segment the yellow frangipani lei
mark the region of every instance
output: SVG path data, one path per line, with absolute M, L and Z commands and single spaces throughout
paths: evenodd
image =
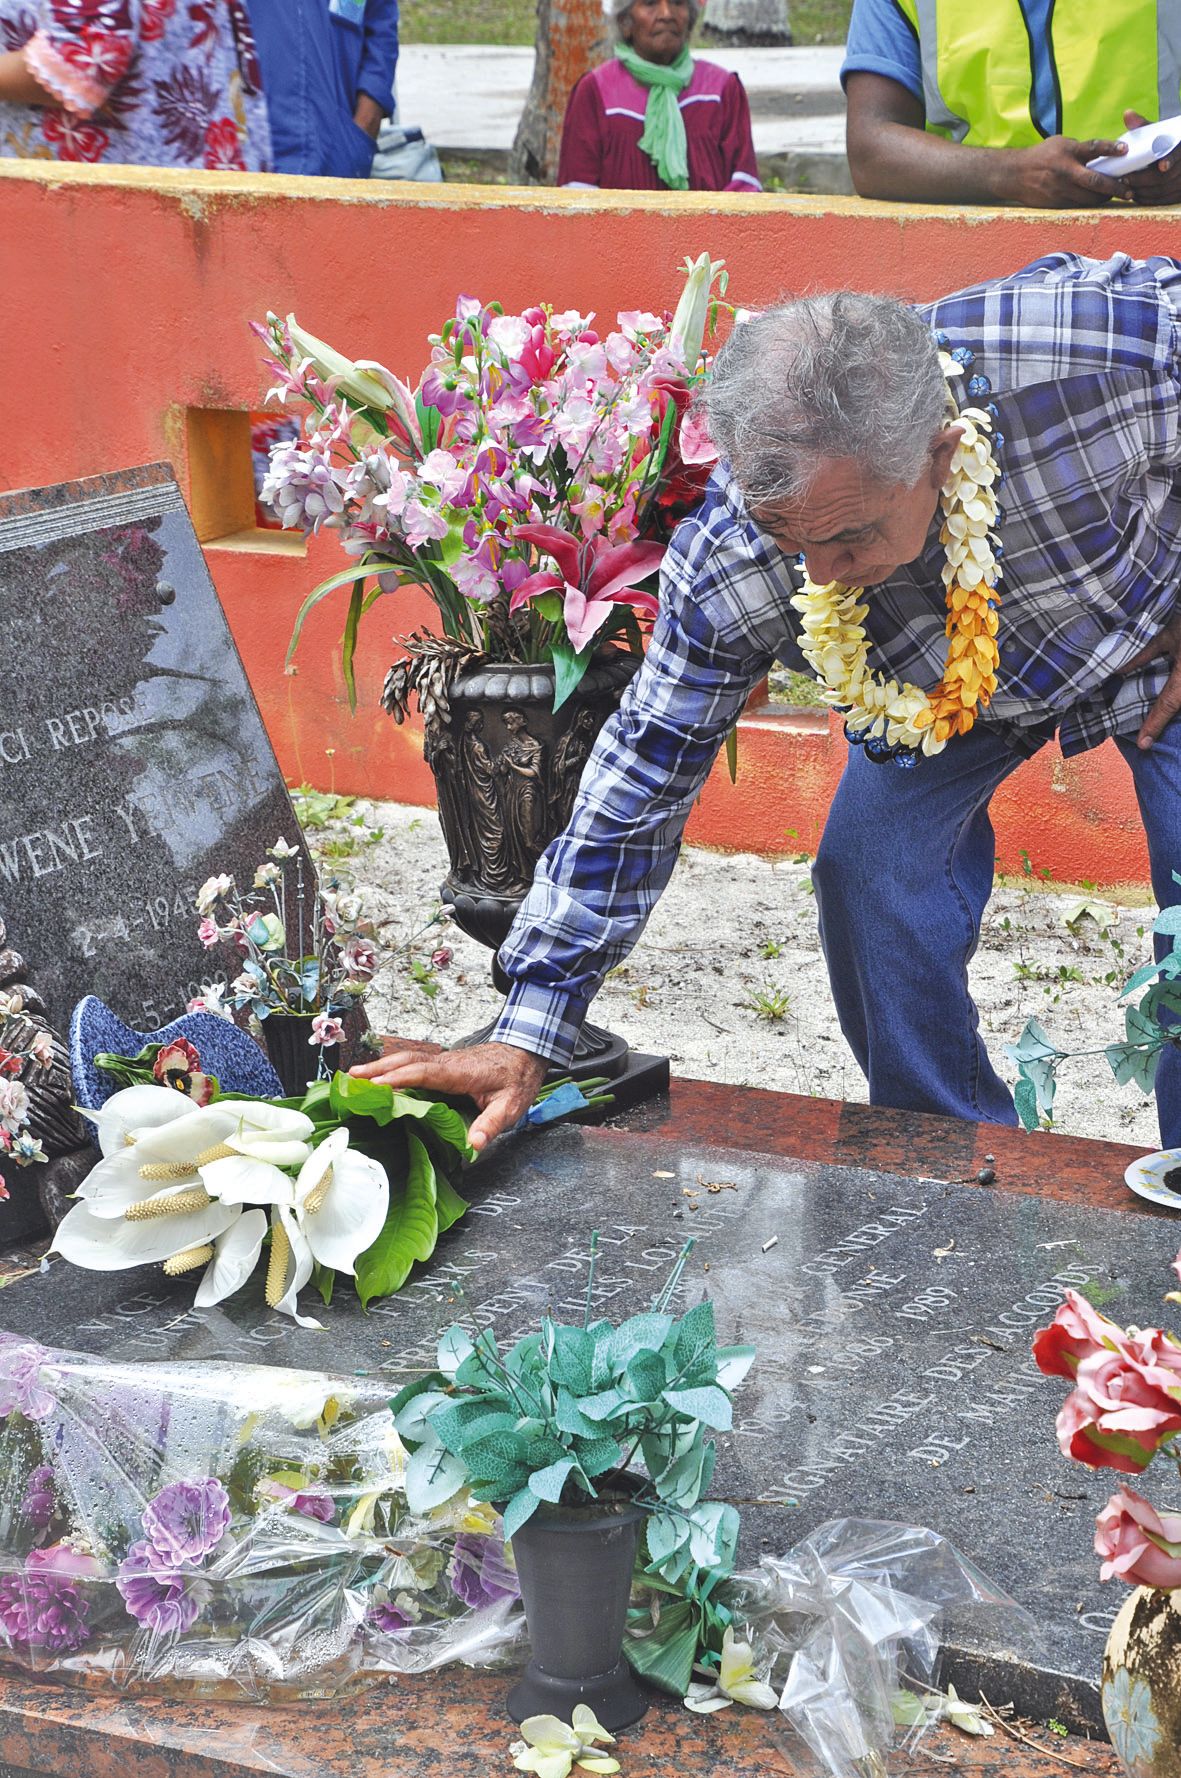
M 996 688 L 999 659 L 996 585 L 1002 571 L 993 549 L 998 506 L 994 488 L 998 472 L 991 444 L 992 418 L 980 408 L 958 406 L 949 387 L 949 420 L 963 429 L 939 498 L 943 519 L 939 535 L 947 554 L 942 576 L 946 588 L 948 652 L 943 677 L 930 694 L 908 682 L 883 678 L 869 668 L 863 589 L 834 582 L 820 587 L 809 578 L 791 603 L 803 616 L 801 650 L 823 687 L 828 704 L 845 708 L 845 727 L 855 735 L 929 755 L 941 752 L 950 736 L 968 733 L 980 707 L 987 707 Z M 947 378 L 963 374 L 960 365 L 941 351 L 940 364 Z

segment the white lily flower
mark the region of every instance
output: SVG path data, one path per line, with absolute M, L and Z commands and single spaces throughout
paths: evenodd
M 361 404 L 384 414 L 391 403 L 391 383 L 395 380 L 385 367 L 371 363 L 365 369 L 298 325 L 293 314 L 288 314 L 287 325 L 296 354 L 310 361 L 318 376 L 325 382 L 334 381 L 338 392 Z
M 724 1633 L 719 1669 L 711 1683 L 691 1685 L 684 1701 L 687 1708 L 696 1713 L 709 1714 L 728 1707 L 735 1702 L 763 1710 L 775 1709 L 780 1696 L 771 1685 L 756 1679 L 751 1644 L 735 1640 L 733 1629 L 728 1626 Z
M 201 1163 L 224 1151 L 224 1141 L 238 1125 L 234 1115 L 216 1105 L 194 1108 L 186 1098 L 161 1087 L 158 1092 L 182 1106 L 181 1116 L 156 1124 L 139 1124 L 125 1131 L 122 1143 L 100 1160 L 81 1184 L 78 1195 L 87 1202 L 96 1218 L 112 1218 L 126 1215 L 136 1204 L 145 1205 L 151 1200 L 203 1188 L 199 1170 Z
M 341 1128 L 333 1131 L 304 1164 L 295 1183 L 295 1215 L 314 1259 L 323 1265 L 353 1274 L 357 1257 L 373 1244 L 385 1223 L 389 1200 L 389 1182 L 384 1168 L 378 1162 L 350 1148 L 348 1130 Z
M 514 1766 L 519 1770 L 533 1772 L 540 1778 L 566 1778 L 576 1763 L 583 1770 L 604 1774 L 616 1773 L 621 1769 L 616 1759 L 596 1751 L 596 1742 L 614 1747 L 615 1739 L 598 1721 L 589 1706 L 580 1703 L 574 1707 L 570 1725 L 549 1714 L 526 1718 L 520 1725 L 524 1739 L 511 1745 Z
M 289 1205 L 277 1204 L 272 1208 L 271 1219 L 272 1241 L 265 1293 L 268 1306 L 281 1313 L 288 1315 L 302 1327 L 322 1330 L 323 1324 L 314 1318 L 300 1315 L 297 1308 L 298 1293 L 309 1280 L 313 1267 L 313 1255 Z
M 257 1263 L 267 1228 L 267 1219 L 265 1210 L 256 1208 L 240 1214 L 213 1242 L 213 1256 L 206 1268 L 194 1298 L 194 1307 L 212 1306 L 237 1291 L 253 1272 Z

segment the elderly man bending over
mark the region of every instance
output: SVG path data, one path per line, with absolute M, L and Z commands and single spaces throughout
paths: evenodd
M 1154 890 L 1162 905 L 1181 900 L 1181 744 L 1178 585 L 1181 575 L 1181 265 L 1171 259 L 1091 261 L 1059 253 L 1001 280 L 913 309 L 887 298 L 842 294 L 790 302 L 738 327 L 716 362 L 706 404 L 722 463 L 701 506 L 678 527 L 664 563 L 661 611 L 642 670 L 593 750 L 567 831 L 548 848 L 500 958 L 512 986 L 491 1043 L 454 1053 L 388 1040 L 388 1054 L 357 1071 L 401 1085 L 468 1093 L 482 1109 L 471 1131 L 477 1147 L 514 1122 L 533 1097 L 548 1063 L 567 1059 L 594 992 L 634 943 L 671 872 L 688 812 L 748 693 L 775 657 L 800 668 L 799 558 L 810 576 L 811 632 L 842 610 L 846 627 L 819 650 L 831 684 L 842 691 L 854 740 L 814 869 L 821 935 L 839 1018 L 877 1104 L 1014 1124 L 1013 1100 L 988 1058 L 966 978 L 995 871 L 989 803 L 1000 782 L 1056 735 L 1068 755 L 1113 739 L 1130 768 L 1148 840 Z M 1181 1056 L 1170 1048 L 1157 1075 L 1164 1142 L 1181 1143 Z M 888 733 L 873 737 L 873 684 L 847 672 L 858 624 L 893 713 Z M 969 639 L 947 658 L 945 581 Z M 1003 553 L 1003 580 L 994 589 L 992 562 Z

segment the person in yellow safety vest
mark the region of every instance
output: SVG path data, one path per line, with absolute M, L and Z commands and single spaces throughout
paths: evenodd
M 1116 152 L 1121 129 L 1181 114 L 1181 0 L 988 0 L 854 0 L 841 76 L 848 103 L 847 150 L 855 188 L 864 197 L 918 202 L 1019 204 L 1048 207 L 1101 205 L 1118 196 L 1153 205 L 1181 202 L 1181 151 L 1140 172 L 1115 179 L 1087 169 L 1087 161 Z

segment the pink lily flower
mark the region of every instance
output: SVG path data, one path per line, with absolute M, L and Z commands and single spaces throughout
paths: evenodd
M 601 536 L 583 541 L 559 527 L 539 524 L 517 527 L 514 539 L 530 543 L 553 560 L 560 572 L 541 571 L 526 578 L 511 595 L 510 613 L 533 598 L 553 590 L 563 595 L 563 614 L 568 638 L 576 653 L 582 652 L 612 614 L 612 606 L 623 602 L 654 617 L 659 603 L 652 594 L 638 590 L 632 583 L 652 573 L 662 561 L 665 545 L 640 541 L 611 547 Z

